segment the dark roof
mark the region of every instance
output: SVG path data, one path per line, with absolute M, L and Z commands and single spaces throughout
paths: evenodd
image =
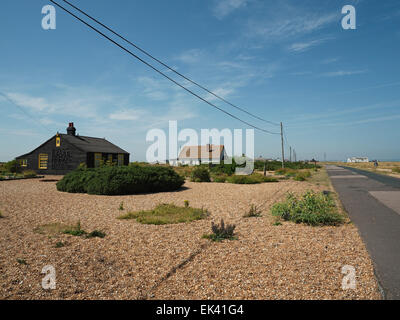
M 77 135 L 77 136 L 70 135 L 64 134 L 60 134 L 61 140 L 65 140 L 71 144 L 72 144 L 81 150 L 86 152 L 117 153 L 123 153 L 127 154 L 129 153 L 117 146 L 103 138 L 99 138 L 82 136 Z
M 90 137 L 75 135 L 77 136 L 65 134 L 57 134 L 61 137 L 61 141 L 65 140 L 79 149 L 84 152 L 112 153 L 129 154 L 129 153 L 117 146 L 103 138 Z M 32 151 L 26 154 L 20 156 L 15 159 L 18 159 L 24 157 L 32 153 L 53 139 L 56 135 L 51 138 Z

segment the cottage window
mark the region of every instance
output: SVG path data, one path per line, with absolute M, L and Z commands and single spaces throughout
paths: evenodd
M 124 155 L 122 154 L 118 154 L 118 166 L 123 166 L 124 164 Z
M 102 159 L 102 154 L 100 153 L 95 153 L 95 167 L 99 167 L 101 165 Z
M 61 143 L 61 138 L 60 137 L 56 137 L 56 147 L 60 147 Z
M 21 159 L 20 162 L 21 167 L 27 167 L 27 159 Z
M 111 165 L 112 165 L 113 161 L 113 156 L 114 155 L 110 154 L 108 156 L 108 164 Z
M 47 169 L 48 167 L 48 154 L 39 154 L 39 169 Z

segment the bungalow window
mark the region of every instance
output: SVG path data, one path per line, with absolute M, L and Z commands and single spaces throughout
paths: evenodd
M 124 164 L 124 155 L 122 154 L 118 154 L 118 166 L 123 166 Z
M 95 167 L 99 167 L 101 165 L 102 161 L 102 154 L 100 153 L 95 153 Z
M 107 161 L 109 165 L 112 165 L 113 161 L 113 155 L 111 154 L 108 155 L 108 160 Z
M 20 162 L 20 166 L 23 167 L 27 167 L 27 159 L 21 159 Z
M 39 154 L 39 169 L 47 169 L 48 167 L 48 154 Z
M 61 145 L 61 138 L 60 137 L 56 137 L 56 147 L 60 147 Z

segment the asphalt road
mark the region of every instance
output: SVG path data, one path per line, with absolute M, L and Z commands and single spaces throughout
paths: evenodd
M 353 168 L 348 168 L 333 166 L 327 166 L 327 171 L 345 209 L 348 213 L 351 219 L 359 229 L 360 233 L 373 261 L 377 278 L 381 287 L 385 299 L 400 299 L 400 179 Z

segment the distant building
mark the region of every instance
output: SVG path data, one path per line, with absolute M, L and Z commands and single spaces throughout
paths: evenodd
M 67 130 L 67 134 L 57 134 L 29 153 L 18 157 L 16 159 L 24 169 L 33 170 L 40 174 L 65 174 L 75 169 L 81 164 L 85 164 L 89 168 L 99 167 L 101 163 L 112 162 L 118 165 L 128 165 L 130 154 L 107 140 L 102 138 L 89 137 L 76 135 L 76 130 L 73 123 L 69 123 Z
M 177 159 L 172 159 L 169 161 L 171 165 L 196 165 L 212 163 L 214 164 L 218 164 L 227 159 L 227 155 L 225 150 L 224 145 L 216 145 L 209 144 L 202 146 L 186 146 L 182 148 Z
M 367 157 L 352 157 L 347 159 L 347 163 L 362 163 L 369 162 L 369 158 Z

